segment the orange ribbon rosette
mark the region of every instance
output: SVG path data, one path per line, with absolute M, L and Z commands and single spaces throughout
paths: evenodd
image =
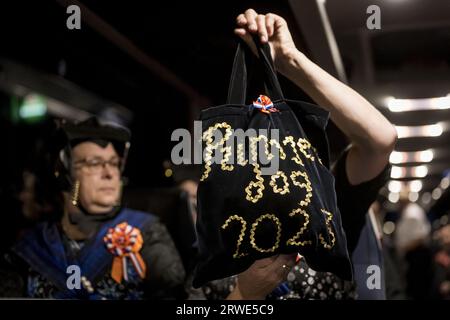
M 121 283 L 123 277 L 128 282 L 128 258 L 141 278 L 145 278 L 146 266 L 139 252 L 141 250 L 143 243 L 143 239 L 140 230 L 130 225 L 126 222 L 122 222 L 114 227 L 109 229 L 104 239 L 107 250 L 115 256 L 113 261 L 111 275 L 116 282 Z
M 261 112 L 269 114 L 271 112 L 278 112 L 278 109 L 275 108 L 270 98 L 264 95 L 259 95 L 259 96 L 256 101 L 253 101 L 253 107 L 254 107 L 260 110 Z

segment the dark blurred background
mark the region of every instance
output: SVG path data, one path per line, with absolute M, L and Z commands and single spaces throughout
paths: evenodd
M 2 4 L 0 23 L 1 43 L 0 47 L 1 107 L 1 132 L 6 144 L 2 159 L 1 174 L 7 179 L 35 160 L 32 154 L 37 142 L 49 133 L 55 117 L 82 119 L 91 114 L 129 126 L 133 133 L 132 146 L 126 173 L 132 185 L 156 186 L 167 183 L 162 165 L 163 160 L 170 157 L 172 131 L 177 128 L 189 128 L 201 108 L 224 102 L 236 43 L 233 28 L 236 15 L 249 6 L 266 11 L 274 11 L 293 20 L 293 15 L 287 2 L 265 1 L 232 3 L 223 1 L 205 2 L 167 2 L 119 1 L 113 2 L 83 1 L 93 16 L 85 15 L 82 6 L 82 30 L 69 30 L 66 26 L 67 13 L 65 1 L 13 1 Z M 22 116 L 20 111 L 26 97 L 33 93 L 50 99 L 41 115 L 37 106 L 38 116 Z
M 23 170 L 37 171 L 42 164 L 39 158 L 54 127 L 54 118 L 81 120 L 91 114 L 128 126 L 133 131 L 132 146 L 126 171 L 129 187 L 160 187 L 174 184 L 165 164 L 174 144 L 170 142 L 171 132 L 177 128 L 190 128 L 202 108 L 224 103 L 236 42 L 233 30 L 236 15 L 250 7 L 264 13 L 273 12 L 282 16 L 287 20 L 296 43 L 312 60 L 333 75 L 353 87 L 380 109 L 399 128 L 400 140 L 390 160 L 393 164 L 392 179 L 380 193 L 382 208 L 387 212 L 398 210 L 400 195 L 406 193 L 409 202 L 419 204 L 429 215 L 431 224 L 448 213 L 449 199 L 450 131 L 450 2 L 446 0 L 367 0 L 193 1 L 175 2 L 153 1 L 74 1 L 56 0 L 25 1 L 2 1 L 0 12 L 0 130 L 2 141 L 0 164 L 0 189 L 3 194 L 13 194 L 23 187 Z M 66 7 L 74 3 L 81 7 L 81 30 L 68 30 Z M 335 158 L 348 142 L 332 123 L 329 127 L 332 154 Z M 380 8 L 381 30 L 371 30 L 366 25 L 369 5 L 376 5 Z M 282 78 L 285 96 L 292 99 L 310 100 L 301 90 Z

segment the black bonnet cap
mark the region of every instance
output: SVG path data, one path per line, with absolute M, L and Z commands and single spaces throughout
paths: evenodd
M 74 124 L 72 123 L 63 125 L 62 129 L 65 133 L 68 140 L 72 147 L 78 143 L 86 141 L 102 141 L 100 140 L 125 143 L 131 139 L 131 133 L 127 128 L 117 125 L 103 124 L 95 117 L 91 117 L 86 120 Z

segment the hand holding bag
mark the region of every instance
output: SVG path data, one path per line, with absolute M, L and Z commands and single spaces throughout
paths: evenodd
M 198 206 L 197 233 L 199 248 L 199 261 L 195 271 L 194 286 L 198 287 L 209 281 L 240 273 L 247 269 L 255 260 L 278 254 L 299 253 L 304 256 L 310 267 L 318 271 L 329 271 L 344 279 L 352 279 L 352 271 L 346 245 L 346 240 L 337 203 L 333 176 L 329 170 L 329 152 L 325 128 L 329 115 L 324 109 L 305 102 L 285 100 L 273 66 L 268 45 L 257 45 L 259 67 L 263 74 L 267 94 L 259 96 L 252 104 L 246 105 L 247 77 L 249 48 L 241 42 L 237 49 L 230 82 L 227 104 L 203 110 L 200 117 L 202 123 L 204 151 L 204 170 L 198 189 Z M 236 132 L 257 132 L 240 140 L 236 138 Z M 213 161 L 218 154 L 220 161 Z

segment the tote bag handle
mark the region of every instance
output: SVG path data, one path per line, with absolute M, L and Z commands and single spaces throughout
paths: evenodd
M 248 82 L 247 84 L 248 68 L 246 58 L 248 54 L 254 55 L 243 41 L 240 41 L 234 59 L 229 87 L 228 91 L 227 104 L 245 104 L 247 88 Z M 263 69 L 264 81 L 268 95 L 273 101 L 283 99 L 283 95 L 274 67 L 269 45 L 267 44 L 261 44 L 255 36 L 254 41 L 258 50 L 259 58 L 259 64 Z

